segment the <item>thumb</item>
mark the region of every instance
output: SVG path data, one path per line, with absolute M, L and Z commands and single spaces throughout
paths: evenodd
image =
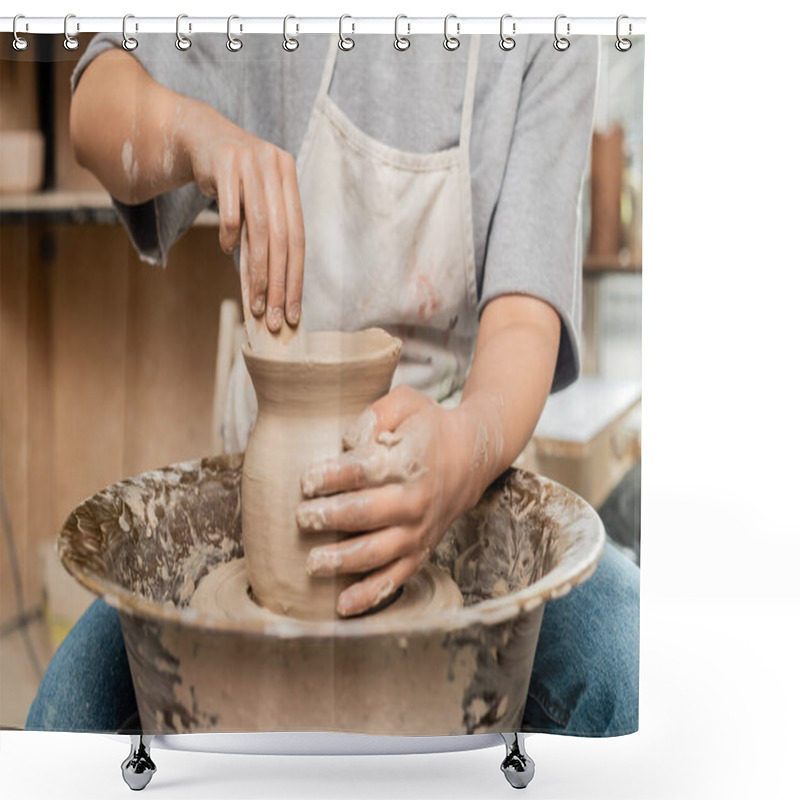
M 428 397 L 420 392 L 407 386 L 398 386 L 365 410 L 348 429 L 343 438 L 344 449 L 349 450 L 377 440 L 380 434 L 386 432 L 394 432 L 402 422 L 430 401 Z

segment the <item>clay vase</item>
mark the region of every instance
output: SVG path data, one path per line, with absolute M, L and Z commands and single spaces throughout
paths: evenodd
M 278 614 L 309 620 L 336 620 L 336 603 L 340 592 L 357 580 L 360 576 L 310 577 L 305 568 L 310 548 L 336 541 L 351 535 L 327 532 L 300 533 L 296 523 L 296 509 L 302 498 L 301 475 L 313 463 L 341 454 L 344 431 L 369 405 L 388 392 L 400 354 L 401 342 L 378 328 L 352 333 L 306 333 L 303 345 L 273 348 L 267 353 L 255 353 L 246 344 L 243 349 L 246 366 L 253 381 L 258 402 L 258 415 L 245 452 L 242 481 L 242 537 L 250 587 L 256 602 Z

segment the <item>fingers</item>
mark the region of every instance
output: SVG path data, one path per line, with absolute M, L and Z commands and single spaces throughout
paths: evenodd
M 346 617 L 365 612 L 389 597 L 415 573 L 425 558 L 415 555 L 403 557 L 384 568 L 373 573 L 367 577 L 351 586 L 340 594 L 337 605 L 337 610 L 340 615 Z
M 286 319 L 290 325 L 297 325 L 300 318 L 304 270 L 305 246 L 305 234 L 295 160 L 287 153 L 283 151 L 280 161 L 282 173 L 282 186 L 287 228 L 288 248 L 286 271 Z
M 287 224 L 278 152 L 275 148 L 270 147 L 262 153 L 261 160 L 262 171 L 267 204 L 268 258 L 267 319 L 267 327 L 273 332 L 279 331 L 283 323 L 285 314 L 285 294 L 288 245 Z
M 254 171 L 246 171 L 243 177 L 242 195 L 248 236 L 247 263 L 239 267 L 248 269 L 250 306 L 253 315 L 259 317 L 264 314 L 266 307 L 266 295 L 268 279 L 267 262 L 268 242 L 268 221 L 265 190 L 259 175 Z
M 379 487 L 391 482 L 407 483 L 422 475 L 426 470 L 423 460 L 423 449 L 416 447 L 413 436 L 408 439 L 399 438 L 393 444 L 373 443 L 346 452 L 342 455 L 307 468 L 301 479 L 301 490 L 305 498 L 322 497 L 342 492 L 349 492 L 368 487 Z
M 406 486 L 395 483 L 385 486 L 304 501 L 297 506 L 296 521 L 300 532 L 338 531 L 349 532 L 369 531 L 396 525 L 417 522 L 422 519 L 425 511 L 425 499 L 423 491 L 418 485 Z
M 312 548 L 307 559 L 307 571 L 310 576 L 330 576 L 348 573 L 364 573 L 385 565 L 408 553 L 412 546 L 407 530 L 400 527 L 393 527 L 379 531 L 353 537 L 333 545 Z
M 305 250 L 305 237 L 295 163 L 290 154 L 264 142 L 260 142 L 256 150 L 243 154 L 239 170 L 232 169 L 218 176 L 217 190 L 220 213 L 220 246 L 227 252 L 232 252 L 240 238 L 243 217 L 248 229 L 248 245 L 245 264 L 239 265 L 247 269 L 251 312 L 256 318 L 266 314 L 266 325 L 274 334 L 280 330 L 285 319 L 295 326 L 300 318 Z
M 302 476 L 301 485 L 303 495 L 308 498 L 324 496 L 346 491 L 353 491 L 369 486 L 379 486 L 391 480 L 401 479 L 400 470 L 384 447 L 374 444 L 357 450 L 347 452 L 341 456 L 309 467 Z
M 337 458 L 313 465 L 305 470 L 301 478 L 301 488 L 304 497 L 309 498 L 329 495 L 344 491 L 361 489 L 367 485 L 367 474 L 371 469 L 378 469 L 378 454 L 374 452 L 368 453 L 360 453 L 351 451 Z
M 240 239 L 241 231 L 241 194 L 240 177 L 238 171 L 231 171 L 217 185 L 217 201 L 220 219 L 219 232 L 219 238 L 221 249 L 228 254 L 233 253 Z

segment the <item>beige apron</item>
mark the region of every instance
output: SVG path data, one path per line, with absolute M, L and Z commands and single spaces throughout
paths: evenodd
M 309 126 L 296 161 L 306 236 L 303 323 L 310 330 L 355 330 L 373 326 L 381 327 L 403 340 L 403 351 L 393 384 L 408 384 L 441 401 L 451 398 L 463 387 L 473 351 L 478 325 L 469 154 L 480 37 L 471 36 L 458 146 L 443 151 L 423 154 L 401 151 L 375 140 L 356 127 L 332 101 L 328 94 L 338 50 L 336 36 L 332 39 Z M 223 434 L 226 451 L 244 451 L 256 413 L 255 393 L 239 353 L 232 371 Z

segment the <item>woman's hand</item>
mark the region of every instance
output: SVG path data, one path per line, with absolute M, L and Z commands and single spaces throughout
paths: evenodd
M 305 240 L 296 169 L 292 155 L 236 126 L 208 104 L 172 91 L 153 80 L 136 58 L 120 49 L 113 48 L 99 55 L 86 69 L 72 99 L 70 115 L 71 138 L 78 163 L 91 170 L 114 197 L 134 206 L 195 181 L 203 193 L 216 199 L 220 214 L 220 245 L 225 252 L 233 252 L 239 242 L 243 223 L 247 223 L 249 250 L 248 264 L 240 265 L 248 271 L 252 314 L 259 317 L 266 313 L 267 327 L 277 333 L 285 318 L 292 326 L 299 321 L 303 278 Z
M 365 411 L 345 438 L 345 453 L 337 458 L 309 467 L 301 480 L 305 500 L 297 508 L 297 524 L 302 531 L 343 531 L 355 534 L 343 542 L 312 549 L 307 563 L 311 575 L 373 572 L 341 593 L 337 611 L 344 617 L 366 611 L 388 597 L 418 570 L 441 540 L 451 522 L 478 502 L 486 487 L 511 464 L 529 440 L 551 387 L 559 345 L 561 325 L 559 315 L 546 303 L 533 297 L 508 295 L 491 300 L 483 310 L 473 361 L 458 408 L 444 409 L 422 393 L 401 385 Z
M 248 264 L 240 264 L 240 269 L 248 269 L 251 313 L 258 318 L 266 312 L 267 327 L 274 332 L 280 331 L 284 318 L 291 325 L 296 325 L 300 318 L 305 248 L 304 228 L 295 161 L 289 153 L 243 130 L 206 105 L 194 103 L 188 106 L 179 126 L 178 142 L 189 162 L 193 179 L 203 193 L 216 199 L 220 217 L 219 241 L 224 252 L 233 253 L 240 240 L 243 222 L 247 223 L 248 247 Z
M 309 467 L 302 477 L 302 491 L 307 499 L 298 506 L 297 521 L 301 531 L 341 531 L 355 534 L 349 539 L 310 551 L 307 567 L 311 575 L 326 576 L 344 573 L 371 573 L 341 593 L 336 607 L 342 617 L 362 613 L 386 599 L 423 565 L 454 519 L 476 501 L 469 473 L 473 466 L 473 448 L 458 409 L 444 409 L 420 392 L 401 385 L 366 410 L 344 438 L 345 452 L 340 457 Z M 480 459 L 491 456 L 488 449 L 477 454 Z

